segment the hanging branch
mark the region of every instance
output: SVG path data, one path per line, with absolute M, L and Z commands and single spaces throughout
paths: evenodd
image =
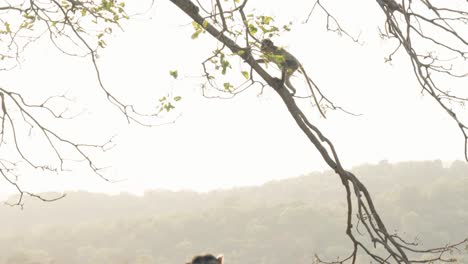
M 468 19 L 468 3 L 464 0 L 444 1 L 444 7 L 440 7 L 431 0 L 409 1 L 405 0 L 400 3 L 393 0 L 376 0 L 385 14 L 385 31 L 380 34 L 384 38 L 397 40 L 397 48 L 388 56 L 387 61 L 391 61 L 393 56 L 400 50 L 404 50 L 411 61 L 414 73 L 422 89 L 422 93 L 430 95 L 441 108 L 445 110 L 457 125 L 464 139 L 464 152 L 465 158 L 468 162 L 468 133 L 467 120 L 463 120 L 453 106 L 464 106 L 468 101 L 468 95 L 466 91 L 468 72 L 467 62 L 468 58 L 468 33 L 467 29 Z M 442 85 L 440 81 L 445 75 L 462 83 L 459 88 L 456 84 Z
M 56 96 L 50 97 L 38 104 L 28 103 L 21 94 L 9 91 L 0 86 L 0 120 L 1 124 L 0 131 L 0 151 L 9 153 L 9 157 L 18 161 L 12 161 L 4 159 L 0 160 L 0 175 L 18 191 L 19 196 L 15 203 L 6 203 L 12 206 L 19 206 L 23 207 L 23 197 L 26 195 L 37 198 L 43 201 L 54 201 L 65 196 L 63 195 L 49 199 L 25 190 L 17 183 L 20 176 L 19 171 L 26 167 L 45 174 L 56 174 L 66 170 L 65 163 L 68 161 L 85 162 L 90 169 L 101 178 L 107 181 L 111 181 L 100 172 L 102 168 L 96 165 L 91 156 L 94 150 L 106 151 L 112 147 L 112 139 L 102 144 L 84 144 L 75 142 L 63 136 L 58 132 L 48 127 L 40 116 L 51 118 L 55 120 L 61 120 L 73 118 L 68 112 L 68 108 L 62 111 L 55 110 L 51 100 L 56 99 L 69 100 L 64 96 Z M 49 161 L 41 163 L 37 161 L 37 157 L 31 153 L 31 146 L 20 139 L 26 135 L 32 138 L 32 133 L 37 142 L 46 142 L 47 146 L 43 150 L 43 156 L 50 156 Z M 70 155 L 75 155 L 76 159 L 66 158 Z M 68 149 L 72 150 L 71 154 Z
M 468 100 L 468 95 L 466 91 L 468 72 L 467 62 L 468 58 L 468 33 L 467 29 L 468 19 L 468 5 L 466 0 L 443 1 L 443 7 L 436 4 L 434 0 L 419 0 L 415 1 L 407 0 L 375 0 L 385 16 L 384 26 L 385 30 L 380 32 L 381 37 L 385 39 L 396 40 L 396 48 L 386 57 L 386 62 L 391 62 L 398 51 L 403 51 L 409 57 L 414 73 L 421 88 L 421 94 L 427 94 L 433 98 L 442 109 L 448 113 L 459 129 L 463 137 L 465 158 L 468 162 L 468 134 L 467 119 L 460 114 Z M 327 30 L 346 36 L 358 43 L 358 38 L 354 38 L 343 28 L 338 20 L 323 4 L 320 0 L 316 0 L 313 5 L 305 22 L 309 20 L 313 12 L 319 8 L 326 14 Z M 448 77 L 451 81 L 450 85 L 441 84 L 441 80 Z

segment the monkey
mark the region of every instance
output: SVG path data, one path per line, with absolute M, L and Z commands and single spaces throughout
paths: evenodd
M 294 72 L 299 69 L 299 61 L 291 54 L 285 50 L 274 45 L 274 43 L 269 39 L 264 39 L 261 43 L 261 47 L 260 49 L 266 58 L 257 60 L 257 62 L 262 63 L 274 62 L 278 66 L 281 71 L 281 84 L 284 85 L 291 90 L 293 95 L 295 95 L 296 91 L 295 87 L 291 84 L 290 79 Z
M 266 58 L 255 60 L 259 63 L 264 63 L 273 62 L 278 66 L 281 71 L 281 85 L 284 85 L 292 91 L 292 95 L 294 96 L 296 92 L 295 88 L 292 84 L 290 80 L 291 76 L 297 71 L 301 72 L 305 77 L 315 103 L 321 115 L 326 118 L 322 110 L 321 109 L 314 92 L 312 84 L 313 84 L 312 80 L 306 74 L 305 70 L 301 64 L 298 59 L 284 49 L 276 46 L 274 44 L 270 39 L 262 39 L 260 50 Z
M 203 255 L 198 255 L 194 257 L 193 257 L 192 261 L 185 263 L 188 264 L 223 264 L 223 257 L 224 256 L 220 255 L 217 257 L 216 257 L 211 254 L 207 254 Z

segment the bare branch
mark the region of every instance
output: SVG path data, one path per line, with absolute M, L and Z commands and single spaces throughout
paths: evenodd
M 466 120 L 462 120 L 452 105 L 464 105 L 468 99 L 468 95 L 463 92 L 466 81 L 458 87 L 442 87 L 437 80 L 440 75 L 447 75 L 455 79 L 468 76 L 467 66 L 468 52 L 468 33 L 465 28 L 468 23 L 468 11 L 466 1 L 460 0 L 445 2 L 448 7 L 437 7 L 432 0 L 424 0 L 416 2 L 406 1 L 399 3 L 393 0 L 376 0 L 380 6 L 386 17 L 385 24 L 386 32 L 380 34 L 383 38 L 396 39 L 398 43 L 396 48 L 388 57 L 387 61 L 391 61 L 394 54 L 402 48 L 411 60 L 414 73 L 424 94 L 431 96 L 443 110 L 448 113 L 456 124 L 464 138 L 465 158 L 468 162 L 468 140 Z M 399 22 L 399 18 L 403 18 L 404 23 Z

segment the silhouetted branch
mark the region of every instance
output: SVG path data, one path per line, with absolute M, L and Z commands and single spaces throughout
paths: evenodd
M 456 124 L 464 138 L 465 158 L 468 162 L 468 128 L 466 122 L 456 112 L 453 105 L 463 105 L 468 101 L 468 96 L 465 92 L 468 74 L 467 66 L 468 52 L 468 33 L 466 29 L 468 22 L 468 4 L 465 0 L 444 1 L 444 7 L 437 6 L 432 0 L 408 1 L 397 2 L 393 0 L 376 0 L 380 6 L 386 17 L 385 24 L 386 31 L 381 34 L 383 38 L 394 39 L 398 42 L 396 49 L 390 54 L 387 60 L 391 61 L 394 54 L 402 48 L 410 58 L 415 75 L 424 93 L 429 95 L 446 111 Z M 442 85 L 438 79 L 443 75 L 446 75 L 464 82 L 457 89 L 457 85 Z
M 39 199 L 45 201 L 53 201 L 62 198 L 63 196 L 51 199 L 47 199 L 28 191 L 23 190 L 18 183 L 21 168 L 28 167 L 40 173 L 51 173 L 55 174 L 66 170 L 64 163 L 67 161 L 75 161 L 66 157 L 70 154 L 68 150 L 72 150 L 71 154 L 77 157 L 77 162 L 85 162 L 90 169 L 106 181 L 111 181 L 100 172 L 102 168 L 96 165 L 91 156 L 92 149 L 105 151 L 112 147 L 111 139 L 103 144 L 84 144 L 75 142 L 61 135 L 57 131 L 50 129 L 44 120 L 44 114 L 54 120 L 61 120 L 69 118 L 65 116 L 65 110 L 57 114 L 48 104 L 54 98 L 59 98 L 64 99 L 64 96 L 54 97 L 50 97 L 38 104 L 29 103 L 21 94 L 9 91 L 0 87 L 0 103 L 1 107 L 0 116 L 1 123 L 0 136 L 0 150 L 9 154 L 10 160 L 5 159 L 0 161 L 0 173 L 7 182 L 14 186 L 20 194 L 18 201 L 12 205 L 22 205 L 22 199 L 25 194 Z M 33 141 L 42 142 L 46 142 L 46 146 L 42 151 L 42 156 L 48 159 L 46 163 L 37 161 L 38 157 L 30 152 L 33 148 L 25 142 L 24 137 L 31 137 L 34 131 Z

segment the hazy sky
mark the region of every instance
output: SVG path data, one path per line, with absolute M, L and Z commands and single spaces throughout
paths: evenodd
M 29 47 L 20 68 L 2 74 L 2 84 L 7 89 L 27 92 L 31 99 L 65 91 L 77 99 L 71 110 L 84 113 L 74 120 L 55 127 L 63 134 L 83 142 L 98 143 L 115 134 L 116 147 L 101 157 L 104 164 L 112 166 L 105 172 L 108 177 L 125 181 L 109 184 L 82 168 L 54 177 L 45 177 L 37 174 L 23 175 L 22 185 L 34 191 L 86 189 L 92 191 L 118 192 L 123 191 L 138 193 L 145 189 L 159 188 L 208 190 L 213 188 L 257 184 L 270 180 L 290 177 L 327 168 L 318 153 L 296 125 L 275 92 L 268 88 L 261 94 L 259 88 L 255 87 L 231 100 L 206 99 L 202 97 L 200 90 L 202 68 L 200 64 L 216 46 L 215 40 L 206 33 L 196 40 L 191 40 L 192 27 L 188 18 L 169 1 L 158 1 L 149 14 L 132 19 L 124 27 L 125 32 L 115 31 L 113 38 L 107 41 L 109 45 L 101 54 L 99 61 L 105 85 L 126 103 L 137 104 L 146 109 L 152 108 L 159 97 L 170 92 L 183 97 L 174 114 L 166 117 L 167 122 L 180 115 L 174 124 L 150 128 L 128 125 L 117 109 L 109 104 L 100 90 L 89 58 L 74 58 L 61 54 L 45 39 Z M 443 159 L 441 160 L 463 159 L 463 141 L 456 126 L 431 98 L 422 96 L 406 54 L 399 53 L 392 64 L 385 64 L 384 59 L 393 49 L 395 43 L 379 39 L 378 26 L 382 27 L 384 16 L 375 1 L 339 1 L 340 7 L 333 6 L 333 0 L 327 3 L 348 30 L 355 35 L 361 34 L 362 46 L 346 38 L 325 32 L 325 18 L 321 12 L 316 13 L 308 24 L 303 24 L 311 6 L 310 1 L 256 1 L 249 2 L 255 5 L 257 14 L 274 15 L 279 23 L 293 21 L 293 31 L 275 40 L 277 44 L 284 46 L 302 61 L 309 74 L 333 101 L 351 111 L 363 114 L 356 117 L 337 112 L 329 112 L 325 121 L 314 109 L 302 102 L 312 121 L 334 142 L 345 166 L 351 167 L 365 162 Z M 5 183 L 0 181 L 0 193 L 9 193 L 14 191 Z M 168 75 L 168 70 L 178 69 L 180 77 L 177 81 Z M 299 76 L 292 81 L 306 91 Z M 129 8 L 143 10 L 144 6 L 140 0 L 137 5 Z M 354 12 L 347 12 L 357 6 L 361 7 Z

